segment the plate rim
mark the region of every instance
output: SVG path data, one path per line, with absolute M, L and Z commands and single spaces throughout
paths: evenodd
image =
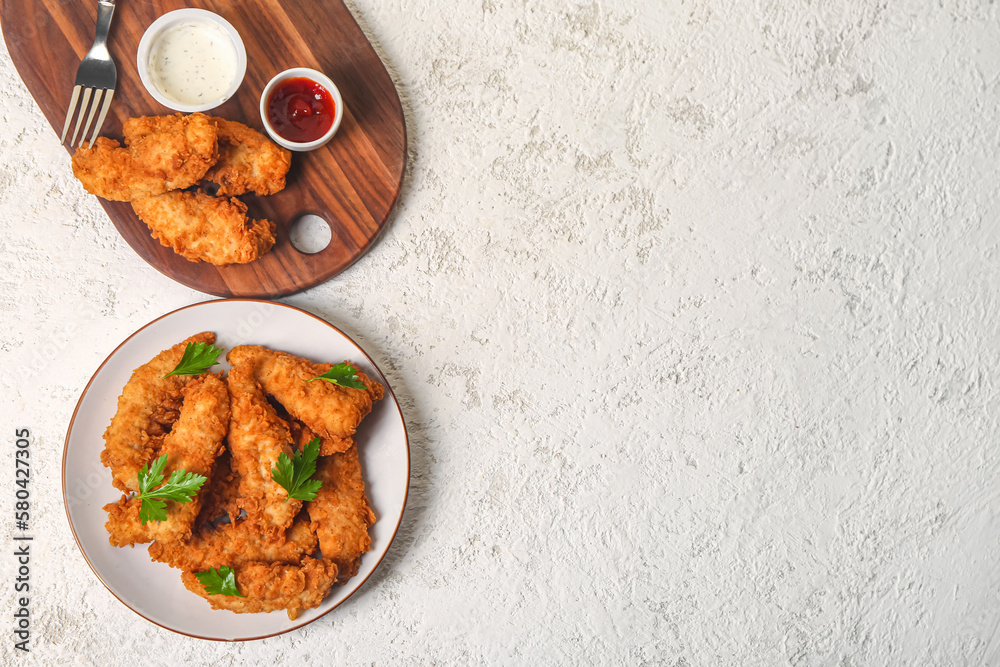
M 234 297 L 208 300 L 180 307 L 154 318 L 131 333 L 112 350 L 96 369 L 81 392 L 68 424 L 64 440 L 61 467 L 61 479 L 63 506 L 70 529 L 77 547 L 90 569 L 109 593 L 127 608 L 150 623 L 176 634 L 202 640 L 224 642 L 256 641 L 292 632 L 321 619 L 352 597 L 372 576 L 388 554 L 397 535 L 406 512 L 412 467 L 409 436 L 401 406 L 387 380 L 384 388 L 392 398 L 402 423 L 406 456 L 406 487 L 403 494 L 403 501 L 399 516 L 384 551 L 369 572 L 344 598 L 316 617 L 276 632 L 257 636 L 228 638 L 198 635 L 172 628 L 145 615 L 134 608 L 114 591 L 91 561 L 81 543 L 71 516 L 67 493 L 66 468 L 70 437 L 82 402 L 94 381 L 111 359 L 119 350 L 140 333 L 156 323 L 181 311 L 210 304 L 229 302 L 262 303 L 292 310 L 316 320 L 332 329 L 344 337 L 359 350 L 385 380 L 385 375 L 368 353 L 352 338 L 327 320 L 296 306 L 259 298 Z

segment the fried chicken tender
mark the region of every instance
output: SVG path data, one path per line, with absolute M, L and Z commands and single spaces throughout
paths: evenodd
M 88 192 L 109 200 L 126 201 L 159 195 L 172 190 L 187 188 L 198 182 L 218 159 L 218 130 L 203 113 L 184 116 L 178 114 L 173 116 L 143 117 L 128 120 L 124 125 L 125 148 L 114 140 L 99 136 L 93 144 L 78 148 L 72 159 L 73 172 Z
M 221 266 L 237 263 L 241 264 L 252 262 L 270 250 L 275 242 L 275 224 L 267 220 L 249 220 L 245 203 L 235 198 L 213 197 L 203 192 L 172 191 L 158 196 L 132 200 L 133 210 L 150 229 L 154 238 L 183 257 L 194 262 L 204 261 Z
M 290 458 L 292 437 L 286 423 L 278 417 L 254 377 L 252 363 L 238 363 L 232 365 L 228 378 L 232 407 L 230 429 L 228 440 L 234 466 L 240 477 L 238 506 L 247 512 L 247 520 L 254 524 L 269 537 L 280 536 L 291 523 L 301 507 L 301 500 L 288 498 L 286 490 L 272 479 L 272 470 L 283 452 Z
M 321 552 L 324 559 L 334 562 L 338 568 L 340 581 L 345 581 L 357 573 L 362 555 L 370 549 L 371 540 L 368 530 L 376 519 L 368 503 L 356 444 L 344 452 L 319 458 L 314 478 L 323 482 L 313 501 L 307 502 L 305 506 L 311 520 L 311 526 L 318 536 Z
M 252 363 L 254 376 L 262 388 L 284 407 L 291 416 L 305 424 L 320 437 L 331 442 L 322 444 L 327 452 L 332 453 L 347 450 L 354 442 L 353 437 L 360 422 L 372 409 L 374 402 L 382 398 L 384 390 L 381 384 L 358 370 L 358 379 L 366 386 L 364 390 L 340 386 L 323 380 L 308 382 L 332 368 L 334 364 L 315 364 L 309 361 L 286 353 L 257 346 L 244 345 L 233 348 L 226 357 L 231 364 Z
M 222 449 L 230 418 L 230 401 L 226 384 L 215 375 L 205 374 L 191 380 L 183 389 L 184 399 L 177 422 L 169 434 L 165 436 L 161 453 L 169 455 L 163 473 L 166 480 L 174 470 L 182 470 L 207 477 L 205 484 L 210 484 L 215 460 Z M 191 536 L 192 526 L 201 506 L 200 492 L 190 502 L 182 503 L 166 500 L 167 519 L 162 521 L 150 521 L 143 525 L 139 519 L 141 499 L 124 495 L 118 502 L 105 505 L 109 518 L 105 526 L 109 534 L 109 541 L 114 546 L 123 546 L 159 540 L 166 542 L 184 541 Z
M 301 565 L 290 565 L 253 562 L 234 568 L 237 588 L 244 597 L 208 594 L 193 572 L 183 572 L 182 577 L 184 585 L 191 591 L 208 600 L 213 609 L 223 609 L 238 613 L 269 612 L 282 609 L 287 611 L 289 619 L 294 620 L 302 610 L 318 607 L 337 579 L 337 567 L 333 563 L 306 557 Z
M 148 551 L 152 560 L 165 563 L 177 569 L 202 571 L 210 567 L 237 566 L 253 561 L 298 564 L 303 557 L 314 552 L 317 545 L 317 538 L 306 516 L 298 516 L 282 537 L 270 539 L 251 522 L 243 519 L 233 523 L 221 523 L 215 528 L 203 527 L 196 532 L 187 543 L 156 541 L 149 546 Z
M 195 532 L 187 543 L 155 541 L 148 549 L 151 559 L 182 570 L 203 570 L 210 567 L 233 566 L 252 561 L 298 564 L 303 556 L 313 553 L 317 546 L 317 537 L 307 517 L 300 513 L 283 535 L 272 534 L 270 537 L 248 518 L 236 519 L 240 512 L 238 505 L 239 497 L 240 476 L 232 466 L 232 456 L 226 451 L 217 459 L 211 485 L 206 493 L 195 526 Z
M 262 134 L 241 123 L 213 117 L 211 121 L 218 129 L 219 159 L 203 178 L 219 185 L 218 194 L 226 196 L 239 195 L 251 191 L 261 195 L 271 195 L 285 188 L 285 177 L 291 165 L 291 152 L 275 144 Z
M 226 448 L 216 460 L 211 484 L 203 488 L 201 509 L 196 520 L 196 526 L 201 527 L 206 526 L 211 530 L 223 517 L 235 522 L 240 513 L 237 503 L 239 487 L 239 477 L 232 467 L 232 457 Z
M 159 437 L 162 441 L 162 436 L 169 432 L 173 425 L 179 417 L 181 404 L 183 399 L 181 394 L 177 393 L 166 397 L 163 403 L 156 408 L 150 416 L 147 430 L 147 434 L 151 437 Z
M 293 445 L 295 449 L 302 450 L 304 446 L 316 438 L 320 438 L 320 445 L 319 456 L 325 456 L 339 452 L 343 445 L 342 439 L 332 439 L 322 438 L 319 436 L 307 426 L 293 418 L 289 417 L 288 425 L 293 438 Z
M 207 332 L 192 337 L 167 350 L 134 371 L 119 400 L 118 410 L 105 435 L 106 447 L 101 457 L 126 495 L 116 503 L 107 504 L 109 542 L 117 547 L 147 542 L 151 559 L 181 570 L 184 585 L 216 608 L 246 614 L 284 609 L 293 620 L 304 610 L 318 607 L 334 585 L 357 575 L 363 554 L 371 549 L 370 527 L 376 518 L 368 502 L 357 446 L 352 442 L 356 427 L 385 392 L 381 384 L 358 372 L 365 389 L 350 389 L 322 381 L 307 382 L 333 367 L 256 346 L 238 346 L 229 352 L 230 373 L 162 377 L 178 364 L 188 342 L 215 343 L 215 335 Z M 166 502 L 167 520 L 140 524 L 141 502 L 128 492 L 138 490 L 137 470 L 164 453 L 168 455 L 164 476 L 180 469 L 207 477 L 204 486 L 190 503 Z M 315 438 L 321 439 L 321 451 L 336 452 L 318 457 L 313 478 L 323 482 L 313 502 L 290 499 L 286 490 L 271 478 L 282 452 L 290 457 Z M 195 574 L 224 566 L 233 568 L 241 596 L 209 595 Z
M 193 342 L 215 343 L 215 333 L 205 332 L 193 336 L 160 353 L 149 362 L 135 369 L 118 399 L 117 410 L 104 434 L 105 447 L 100 456 L 102 464 L 110 469 L 114 486 L 125 493 L 138 491 L 137 472 L 154 459 L 163 444 L 163 434 L 170 428 L 170 423 L 164 423 L 178 403 L 183 387 L 191 380 L 191 376 L 162 377 L 172 371 L 180 361 L 187 344 Z

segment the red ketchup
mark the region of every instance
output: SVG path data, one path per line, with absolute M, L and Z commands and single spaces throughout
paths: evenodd
M 299 143 L 307 143 L 320 139 L 332 126 L 336 111 L 334 99 L 326 89 L 318 83 L 305 77 L 294 77 L 282 81 L 276 85 L 269 96 L 267 106 L 268 120 L 275 131 L 286 140 Z

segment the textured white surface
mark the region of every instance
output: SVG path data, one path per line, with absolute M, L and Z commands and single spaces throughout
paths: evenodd
M 6 58 L 0 58 L 0 291 L 4 448 L 1 488 L 10 490 L 14 426 L 34 430 L 33 652 L 15 662 L 10 635 L 0 640 L 4 664 L 339 664 L 988 665 L 1000 663 L 1000 466 L 998 462 L 998 182 L 1000 175 L 1000 18 L 996 4 L 977 2 L 579 2 L 354 0 L 350 6 L 394 76 L 406 114 L 411 149 L 407 181 L 389 227 L 375 248 L 344 275 L 286 301 L 326 318 L 360 342 L 390 378 L 410 428 L 414 475 L 404 524 L 383 566 L 355 597 L 323 619 L 291 635 L 240 645 L 211 644 L 174 635 L 139 619 L 109 595 L 81 559 L 66 523 L 59 483 L 62 442 L 77 397 L 98 364 L 129 333 L 160 314 L 207 297 L 171 282 L 139 259 L 71 176 L 69 162 Z M 13 492 L 0 490 L 0 515 L 8 516 Z M 0 576 L 10 582 L 14 558 L 2 556 Z M 12 520 L 4 518 L 0 536 L 9 545 Z

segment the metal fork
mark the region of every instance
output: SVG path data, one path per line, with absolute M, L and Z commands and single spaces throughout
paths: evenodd
M 117 71 L 106 45 L 110 25 L 115 7 L 114 0 L 99 0 L 95 41 L 79 66 L 65 123 L 60 141 L 64 142 L 82 89 L 83 95 L 70 145 L 75 144 L 85 113 L 86 123 L 80 136 L 80 145 L 82 145 L 99 106 L 100 113 L 90 141 L 92 147 L 104 122 L 114 94 L 117 81 Z

